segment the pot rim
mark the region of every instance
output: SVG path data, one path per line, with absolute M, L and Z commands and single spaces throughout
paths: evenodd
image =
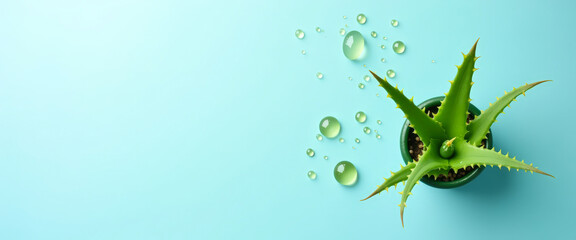
M 470 182 L 478 176 L 484 169 L 484 167 L 479 167 L 474 170 L 466 175 L 456 180 L 447 182 L 437 181 L 430 177 L 424 176 L 420 181 L 430 186 L 438 188 L 453 188 L 462 186 Z M 403 126 L 401 131 L 400 142 L 400 148 L 403 160 L 406 164 L 413 160 L 409 153 L 409 150 L 407 142 L 408 140 L 409 124 L 410 124 L 408 120 L 406 120 Z M 443 96 L 439 96 L 426 100 L 417 106 L 421 109 L 425 107 L 436 106 L 440 106 L 445 97 Z M 492 131 L 490 129 L 487 135 L 486 148 L 492 148 L 493 144 Z M 468 111 L 473 114 L 477 116 L 481 114 L 481 111 L 470 102 Z

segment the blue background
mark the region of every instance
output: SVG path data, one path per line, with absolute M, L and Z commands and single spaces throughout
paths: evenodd
M 0 2 L 0 239 L 354 239 L 431 238 L 459 237 L 471 239 L 502 238 L 576 238 L 574 229 L 575 203 L 573 98 L 575 70 L 576 4 L 570 1 L 339 1 L 223 1 L 201 2 L 179 0 L 147 1 L 75 1 L 67 0 L 45 1 L 21 0 Z M 513 104 L 493 127 L 495 146 L 526 160 L 558 178 L 489 169 L 465 187 L 445 191 L 418 184 L 405 212 L 406 229 L 401 227 L 398 206 L 400 195 L 392 191 L 360 203 L 391 170 L 398 171 L 401 160 L 398 141 L 403 115 L 372 79 L 363 90 L 356 86 L 369 69 L 383 75 L 387 69 L 397 70 L 396 83 L 418 102 L 446 93 L 462 56 L 479 36 L 478 59 L 471 102 L 481 109 L 515 86 L 546 79 L 555 80 L 535 87 Z M 339 28 L 359 31 L 366 37 L 368 56 L 362 61 L 351 62 L 342 55 Z M 352 187 L 340 186 L 332 177 L 333 166 L 340 160 L 353 161 L 360 173 L 359 183 Z M 330 139 L 316 140 L 320 118 L 331 114 L 340 120 L 345 144 Z M 391 45 L 399 39 L 408 45 L 404 55 L 393 54 Z M 353 116 L 360 109 L 368 114 L 367 124 L 357 124 Z M 364 125 L 379 131 L 381 140 L 361 132 Z M 354 17 L 359 13 L 367 14 L 368 23 L 359 26 Z M 300 28 L 307 34 L 303 40 L 296 39 L 293 32 Z M 305 177 L 308 169 L 318 172 L 315 182 Z M 317 151 L 313 159 L 304 154 L 309 146 Z M 401 21 L 396 29 L 389 25 L 392 18 Z M 325 74 L 321 81 L 315 77 L 317 71 Z M 380 34 L 376 39 L 369 36 L 371 30 Z M 317 25 L 325 31 L 316 34 Z M 361 144 L 352 143 L 357 136 Z

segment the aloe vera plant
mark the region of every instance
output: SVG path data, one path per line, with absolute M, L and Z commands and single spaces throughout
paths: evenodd
M 521 94 L 525 96 L 525 92 L 533 87 L 549 80 L 536 82 L 516 88 L 499 98 L 471 122 L 467 123 L 468 110 L 470 101 L 470 91 L 473 84 L 472 75 L 478 68 L 474 68 L 475 62 L 479 57 L 475 56 L 477 40 L 467 55 L 463 53 L 464 59 L 461 65 L 457 66 L 458 70 L 455 79 L 451 83 L 450 89 L 440 106 L 437 114 L 431 117 L 413 103 L 413 97 L 409 100 L 398 87 L 393 87 L 389 82 L 370 71 L 387 93 L 387 97 L 391 98 L 404 113 L 414 131 L 420 138 L 424 146 L 424 150 L 417 161 L 410 162 L 389 177 L 371 194 L 365 200 L 393 186 L 395 187 L 401 182 L 405 184 L 399 206 L 402 225 L 404 227 L 403 216 L 407 198 L 412 194 L 412 189 L 422 177 L 427 176 L 437 178 L 441 175 L 446 175 L 451 169 L 455 172 L 466 167 L 484 167 L 488 166 L 520 170 L 535 172 L 553 177 L 530 164 L 519 161 L 494 149 L 486 149 L 481 146 L 491 126 L 495 122 L 498 115 L 513 101 Z

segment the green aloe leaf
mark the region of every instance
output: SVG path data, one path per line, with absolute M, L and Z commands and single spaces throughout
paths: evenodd
M 391 98 L 397 103 L 397 108 L 400 108 L 404 112 L 406 117 L 410 122 L 425 145 L 428 146 L 431 139 L 445 139 L 446 135 L 440 123 L 431 118 L 414 104 L 413 99 L 408 99 L 401 90 L 389 84 L 387 80 L 381 78 L 376 74 L 370 71 L 380 84 L 384 88 L 388 94 L 387 97 Z
M 478 41 L 477 40 L 467 55 L 463 53 L 464 57 L 463 63 L 459 66 L 457 66 L 458 70 L 455 79 L 451 83 L 451 87 L 441 105 L 437 114 L 434 119 L 440 122 L 444 128 L 449 138 L 458 137 L 464 137 L 467 131 L 466 128 L 466 122 L 468 114 L 468 108 L 470 100 L 470 91 L 473 84 L 472 79 L 473 72 L 475 71 L 474 64 L 477 59 L 475 56 L 476 46 Z
M 516 97 L 517 97 L 521 94 L 525 94 L 526 91 L 544 82 L 550 81 L 552 80 L 546 80 L 524 85 L 518 88 L 514 88 L 511 92 L 505 92 L 504 96 L 496 99 L 498 100 L 492 104 L 479 116 L 468 125 L 467 130 L 468 128 L 467 138 L 470 143 L 476 146 L 480 146 L 482 141 L 485 137 L 488 132 L 490 127 L 496 120 L 496 119 L 500 113 L 503 113 L 503 111 L 512 101 L 516 101 Z

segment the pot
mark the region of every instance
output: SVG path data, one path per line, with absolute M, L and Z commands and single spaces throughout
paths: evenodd
M 430 186 L 438 188 L 453 188 L 457 187 L 462 186 L 470 182 L 478 176 L 484 169 L 484 167 L 479 167 L 469 172 L 465 175 L 459 178 L 452 181 L 442 181 L 436 180 L 432 177 L 424 176 L 420 181 Z M 403 126 L 401 131 L 400 142 L 401 153 L 404 161 L 406 163 L 414 161 L 410 153 L 408 141 L 409 137 L 413 130 L 409 125 L 410 124 L 408 120 L 406 120 Z M 439 97 L 431 98 L 418 105 L 419 108 L 426 108 L 437 107 L 441 105 L 441 101 L 446 97 L 441 96 Z M 485 144 L 485 148 L 492 148 L 493 142 L 491 129 L 487 135 L 487 138 Z M 468 111 L 476 116 L 480 115 L 481 111 L 472 104 L 470 102 Z

